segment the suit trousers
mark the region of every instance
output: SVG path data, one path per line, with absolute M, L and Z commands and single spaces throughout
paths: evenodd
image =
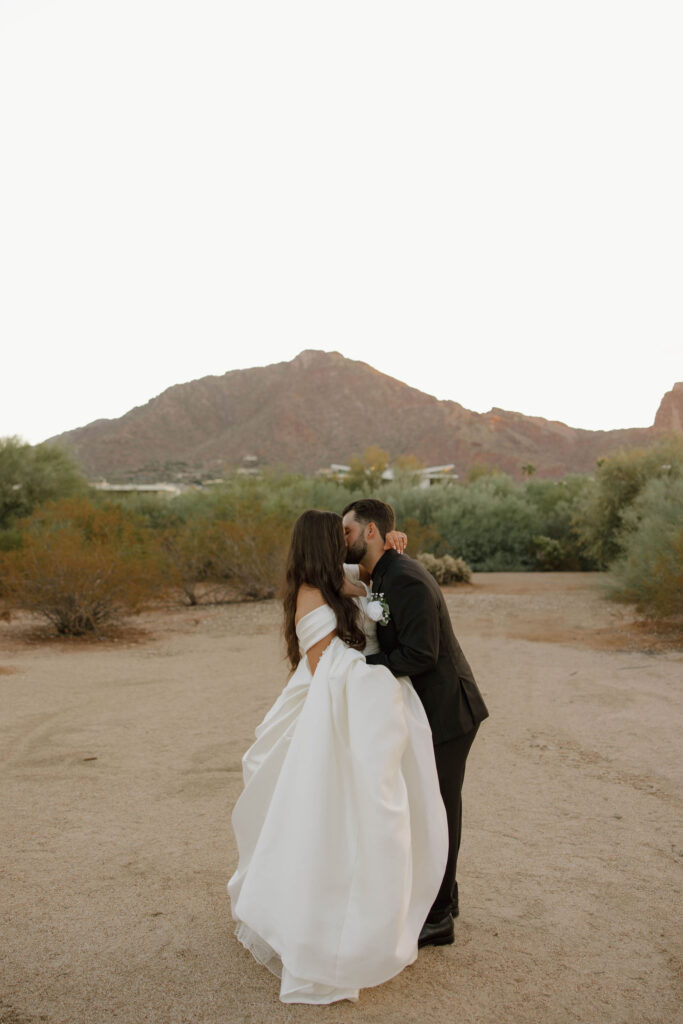
M 438 778 L 447 816 L 449 839 L 449 849 L 446 867 L 442 884 L 427 918 L 430 923 L 440 921 L 450 913 L 458 914 L 458 891 L 456 879 L 456 868 L 462 828 L 462 789 L 465 772 L 466 760 L 479 726 L 469 732 L 434 746 Z

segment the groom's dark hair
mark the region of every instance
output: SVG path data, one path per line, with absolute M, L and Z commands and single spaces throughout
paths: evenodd
M 348 504 L 342 513 L 343 517 L 349 512 L 353 512 L 355 519 L 365 525 L 374 522 L 384 540 L 388 532 L 394 529 L 395 523 L 394 509 L 388 504 L 377 499 L 359 499 Z

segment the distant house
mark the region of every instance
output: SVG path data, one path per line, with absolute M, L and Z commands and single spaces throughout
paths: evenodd
M 446 484 L 454 481 L 458 479 L 459 475 L 455 473 L 453 464 L 444 464 L 446 465 L 433 466 L 424 468 L 420 472 L 421 477 L 419 486 L 423 488 L 428 488 L 435 484 Z
M 446 484 L 459 478 L 458 474 L 454 472 L 454 464 L 437 465 L 416 470 L 415 476 L 419 477 L 418 487 L 426 489 L 435 484 Z M 344 480 L 351 470 L 350 466 L 343 464 L 333 464 L 318 471 L 319 475 L 339 480 Z M 395 472 L 392 466 L 388 466 L 382 475 L 382 480 L 389 482 L 395 480 Z
M 318 475 L 326 476 L 338 479 L 344 479 L 350 471 L 350 466 L 343 464 L 331 464 L 331 465 L 318 471 Z
M 112 484 L 105 481 L 98 481 L 96 482 L 91 482 L 90 486 L 97 490 L 112 493 L 125 493 L 136 492 L 162 494 L 171 497 L 181 494 L 187 488 L 174 483 L 134 484 Z
M 260 475 L 261 471 L 258 465 L 259 459 L 258 455 L 243 455 L 242 464 L 236 471 L 238 475 L 256 476 Z

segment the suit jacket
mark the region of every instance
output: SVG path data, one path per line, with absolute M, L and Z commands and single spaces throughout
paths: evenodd
M 390 618 L 386 626 L 379 625 L 376 632 L 381 651 L 367 657 L 367 663 L 385 665 L 396 676 L 408 675 L 425 708 L 435 745 L 470 731 L 489 715 L 469 665 L 453 632 L 449 613 L 439 585 L 421 564 L 408 556 L 389 550 L 381 557 L 372 574 L 373 593 L 383 593 L 389 607 Z

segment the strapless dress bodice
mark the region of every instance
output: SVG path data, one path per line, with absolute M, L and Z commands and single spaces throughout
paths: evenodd
M 296 629 L 300 650 L 303 655 L 316 643 L 335 630 L 337 625 L 335 613 L 329 605 L 325 604 L 320 606 L 303 616 L 296 625 Z
M 296 631 L 302 656 L 315 644 L 335 630 L 337 625 L 335 613 L 329 605 L 325 604 L 320 606 L 303 616 L 296 625 Z M 361 621 L 361 626 L 365 634 L 366 642 L 363 654 L 367 655 L 378 652 L 380 648 L 377 640 L 376 623 L 369 618 L 366 609 L 370 596 L 354 598 L 360 606 L 362 614 Z M 371 595 L 370 589 L 366 587 L 366 594 Z

